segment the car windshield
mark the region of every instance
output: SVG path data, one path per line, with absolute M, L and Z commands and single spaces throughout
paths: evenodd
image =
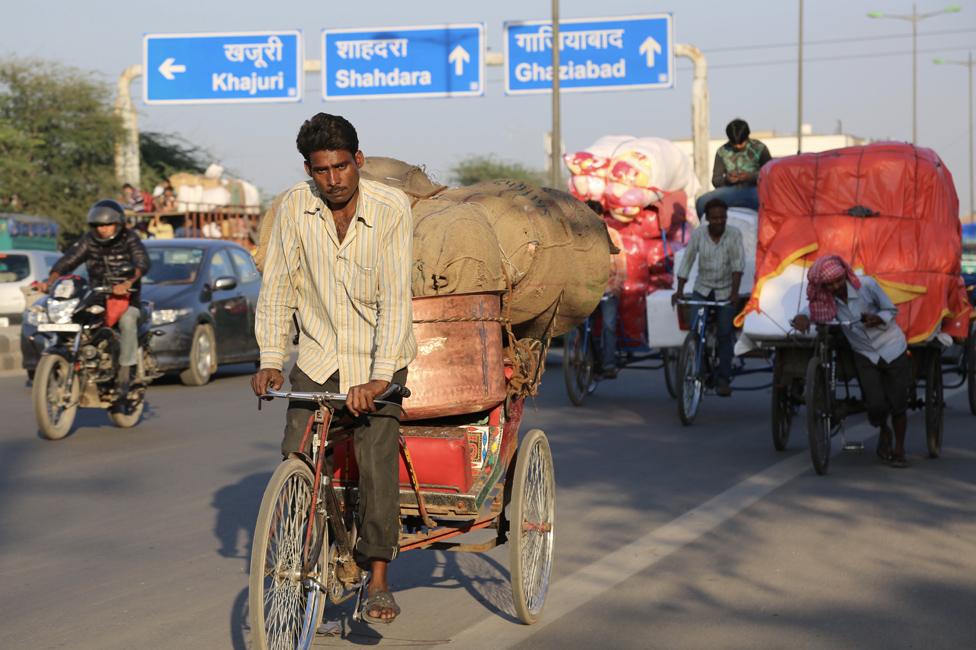
M 204 250 L 200 248 L 170 247 L 152 247 L 148 250 L 151 262 L 150 270 L 142 281 L 147 284 L 188 284 L 194 282 L 198 274 L 201 262 L 204 256 Z
M 30 273 L 30 266 L 28 256 L 24 255 L 0 253 L 0 283 L 16 282 L 24 279 L 28 277 Z

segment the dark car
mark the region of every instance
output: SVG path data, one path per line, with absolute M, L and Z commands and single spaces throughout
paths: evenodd
M 144 241 L 151 259 L 151 269 L 142 282 L 142 299 L 152 304 L 152 326 L 162 334 L 153 337 L 151 347 L 163 372 L 178 372 L 182 383 L 189 385 L 205 385 L 219 364 L 258 361 L 259 352 L 254 333 L 254 317 L 261 279 L 250 254 L 242 246 L 228 241 L 203 239 L 163 239 Z M 39 356 L 38 347 L 30 340 L 46 313 L 36 305 L 26 311 L 21 336 L 24 368 L 32 375 Z

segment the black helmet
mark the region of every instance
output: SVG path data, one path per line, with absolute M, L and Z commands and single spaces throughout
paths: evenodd
M 105 199 L 97 202 L 92 206 L 88 213 L 87 220 L 88 225 L 92 228 L 92 234 L 96 241 L 100 243 L 106 243 L 114 239 L 122 232 L 125 221 L 124 213 L 124 209 L 120 203 L 111 199 Z M 119 226 L 111 237 L 105 239 L 98 237 L 94 226 L 116 224 Z

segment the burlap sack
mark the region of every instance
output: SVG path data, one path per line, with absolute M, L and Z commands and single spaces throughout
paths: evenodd
M 429 198 L 445 188 L 445 186 L 434 183 L 422 168 L 393 158 L 371 156 L 366 158 L 365 164 L 360 171 L 361 177 L 372 180 L 400 189 L 413 199 Z
M 603 220 L 585 205 L 567 193 L 512 180 L 498 180 L 442 191 L 433 201 L 470 203 L 482 206 L 498 242 L 504 266 L 514 288 L 505 303 L 519 337 L 537 338 L 544 335 L 557 301 L 562 296 L 551 334 L 558 335 L 567 331 L 583 320 L 595 309 L 607 287 L 609 268 L 610 241 Z
M 412 292 L 415 297 L 504 290 L 506 286 L 499 244 L 482 208 L 476 205 L 432 200 L 421 200 L 413 207 L 414 231 L 414 267 L 412 279 Z

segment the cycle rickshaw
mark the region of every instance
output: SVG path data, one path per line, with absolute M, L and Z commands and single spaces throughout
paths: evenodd
M 924 411 L 927 455 L 938 458 L 942 447 L 946 365 L 954 365 L 965 381 L 971 374 L 971 353 L 944 364 L 945 348 L 953 340 L 965 340 L 962 352 L 973 347 L 973 335 L 969 320 L 972 309 L 960 279 L 960 242 L 957 198 L 950 174 L 934 151 L 898 143 L 878 143 L 825 152 L 780 158 L 765 166 L 760 175 L 760 238 L 757 248 L 756 289 L 737 321 L 749 341 L 759 349 L 774 351 L 770 424 L 774 449 L 785 450 L 799 406 L 806 406 L 805 420 L 813 467 L 819 475 L 828 472 L 832 437 L 842 433 L 846 417 L 865 411 L 852 353 L 839 327 L 850 323 L 821 324 L 812 336 L 800 334 L 789 323 L 806 303 L 807 267 L 819 256 L 838 254 L 858 272 L 873 276 L 899 310 L 895 323 L 905 334 L 912 366 L 909 408 Z
M 678 313 L 679 327 L 683 330 L 689 330 L 678 356 L 677 371 L 677 406 L 682 425 L 691 425 L 696 417 L 704 396 L 717 386 L 719 365 L 715 309 L 730 305 L 731 301 L 700 300 L 692 298 L 686 299 L 678 299 Z M 771 354 L 767 351 L 755 351 L 733 357 L 732 382 L 738 377 L 761 373 L 766 374 L 770 372 Z M 735 391 L 754 391 L 767 389 L 772 384 L 766 382 L 752 386 L 736 386 Z M 764 363 L 756 368 L 747 366 L 746 359 L 761 359 Z
M 533 340 L 510 338 L 503 353 L 499 295 L 469 294 L 414 299 L 415 334 L 421 354 L 410 366 L 400 435 L 400 552 L 421 549 L 482 553 L 507 542 L 516 616 L 525 624 L 535 623 L 543 610 L 553 567 L 555 491 L 552 457 L 545 433 L 537 428 L 518 436 L 527 386 L 539 375 L 546 347 Z M 265 397 L 311 400 L 318 405 L 307 426 L 301 449 L 280 464 L 269 481 L 259 511 L 252 549 L 249 596 L 252 635 L 256 648 L 310 648 L 327 602 L 338 604 L 364 593 L 367 575 L 354 561 L 358 472 L 352 447 L 352 422 L 340 413 L 345 394 L 272 392 Z M 481 541 L 455 542 L 454 537 L 481 530 L 491 533 Z
M 568 397 L 575 406 L 581 406 L 587 396 L 595 391 L 602 374 L 600 336 L 602 321 L 598 310 L 581 324 L 564 335 L 563 373 Z M 663 370 L 668 393 L 673 397 L 677 397 L 677 351 L 671 348 L 653 349 L 647 346 L 646 341 L 623 337 L 618 329 L 616 357 L 617 369 Z

